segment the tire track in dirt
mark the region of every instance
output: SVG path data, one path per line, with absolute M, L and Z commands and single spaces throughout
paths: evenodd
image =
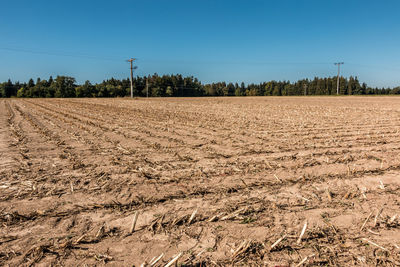
M 0 165 L 0 169 L 3 170 L 7 169 L 13 163 L 12 156 L 9 152 L 10 151 L 9 146 L 10 145 L 9 132 L 7 131 L 8 127 L 8 121 L 12 118 L 13 114 L 10 114 L 6 111 L 8 111 L 8 104 L 5 100 L 1 100 L 0 105 L 0 156 L 2 160 L 1 159 Z

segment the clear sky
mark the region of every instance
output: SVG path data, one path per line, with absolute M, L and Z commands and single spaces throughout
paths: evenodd
M 118 1 L 92 0 L 47 1 L 43 0 L 27 1 L 3 1 L 1 3 L 0 28 L 0 82 L 9 79 L 23 81 L 40 76 L 45 79 L 50 75 L 67 75 L 75 77 L 79 83 L 87 80 L 98 82 L 111 77 L 126 78 L 129 74 L 129 64 L 123 60 L 133 57 L 138 58 L 136 75 L 181 73 L 198 77 L 203 83 L 217 81 L 240 82 L 258 82 L 272 80 L 294 80 L 305 78 L 335 76 L 337 71 L 334 62 L 343 61 L 342 74 L 346 76 L 353 75 L 373 86 L 400 86 L 400 0 L 276 0 L 272 1 L 250 0 L 246 1 L 222 0 L 164 0 Z

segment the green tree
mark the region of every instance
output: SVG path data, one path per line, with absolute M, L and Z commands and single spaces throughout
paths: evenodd
M 168 86 L 166 90 L 166 96 L 170 96 L 169 97 L 173 95 L 173 91 L 171 86 Z
M 5 97 L 10 98 L 8 97 L 14 96 L 16 95 L 16 91 L 13 84 L 9 78 L 8 81 L 5 83 L 3 85 L 1 89 L 2 89 L 2 96 Z
M 274 87 L 272 93 L 273 96 L 281 96 L 282 94 L 281 86 L 280 83 L 276 83 Z
M 32 78 L 28 81 L 27 89 L 28 88 L 29 89 L 35 86 L 35 84 Z
M 75 86 L 76 88 L 75 82 L 75 78 L 70 77 L 66 76 L 57 76 L 55 80 L 54 81 L 54 87 L 55 91 L 54 96 L 60 98 L 75 97 Z
M 22 97 L 26 97 L 27 95 L 27 89 L 25 87 L 21 87 L 17 92 L 17 97 L 22 98 Z
M 84 84 L 75 88 L 75 93 L 76 97 L 91 97 L 95 96 L 95 92 L 94 88 L 96 88 L 90 83 L 91 82 L 87 80 Z
M 269 96 L 271 96 L 273 93 L 275 85 L 275 81 L 269 81 L 271 82 L 267 82 L 264 87 L 264 95 Z

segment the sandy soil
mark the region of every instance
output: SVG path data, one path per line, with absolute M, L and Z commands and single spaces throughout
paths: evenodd
M 168 263 L 186 266 L 356 266 L 400 266 L 400 156 L 400 97 L 336 97 L 248 98 L 115 99 L 16 99 L 0 100 L 0 265 L 19 266 L 29 265 L 46 266 L 52 265 L 79 266 L 101 265 L 120 266 L 163 266 Z

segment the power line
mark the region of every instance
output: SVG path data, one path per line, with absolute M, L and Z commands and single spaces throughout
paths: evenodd
M 160 63 L 166 63 L 189 64 L 220 64 L 233 65 L 237 64 L 252 65 L 327 65 L 332 63 L 330 62 L 274 62 L 252 61 L 233 61 L 197 60 L 190 60 L 162 59 L 143 59 L 147 62 Z M 9 51 L 26 53 L 35 54 L 55 56 L 82 58 L 98 60 L 115 61 L 122 61 L 118 58 L 102 57 L 92 55 L 82 54 L 78 54 L 66 52 L 58 51 L 50 52 L 31 49 L 22 48 L 6 47 L 0 47 L 0 50 L 4 50 Z
M 54 56 L 70 57 L 79 58 L 83 58 L 95 60 L 115 61 L 121 61 L 121 59 L 104 57 L 100 57 L 91 55 L 79 54 L 75 54 L 60 52 L 48 52 L 28 49 L 18 48 L 0 47 L 0 50 L 4 50 L 9 51 L 26 53 L 33 54 L 45 55 Z
M 221 61 L 209 60 L 211 61 L 205 60 L 187 60 L 165 59 L 149 59 L 143 58 L 141 59 L 147 61 L 145 62 L 160 63 L 164 63 L 187 64 L 212 64 L 235 65 L 239 64 L 240 65 L 329 65 L 333 63 L 331 62 L 289 62 L 257 61 Z
M 370 69 L 383 70 L 391 71 L 395 72 L 399 72 L 400 70 L 400 68 L 389 68 L 385 66 L 373 65 L 369 65 L 354 63 L 346 62 L 346 65 L 350 65 L 358 67 L 366 68 Z
M 245 65 L 274 65 L 278 66 L 291 65 L 329 65 L 333 62 L 283 62 L 243 61 L 218 61 L 194 60 L 158 59 L 142 59 L 141 57 L 141 61 L 145 60 L 146 62 L 155 63 L 165 63 L 188 64 L 219 64 L 234 65 L 238 64 Z M 66 52 L 59 51 L 49 52 L 31 49 L 10 47 L 0 47 L 0 50 L 42 55 L 57 56 L 67 57 L 82 58 L 96 60 L 112 61 L 121 62 L 122 58 L 106 57 L 101 57 L 92 55 L 84 54 L 77 54 Z M 400 68 L 392 68 L 385 66 L 372 65 L 368 65 L 356 63 L 346 62 L 347 65 L 349 65 L 372 69 L 376 69 L 392 71 L 396 72 L 400 71 Z

